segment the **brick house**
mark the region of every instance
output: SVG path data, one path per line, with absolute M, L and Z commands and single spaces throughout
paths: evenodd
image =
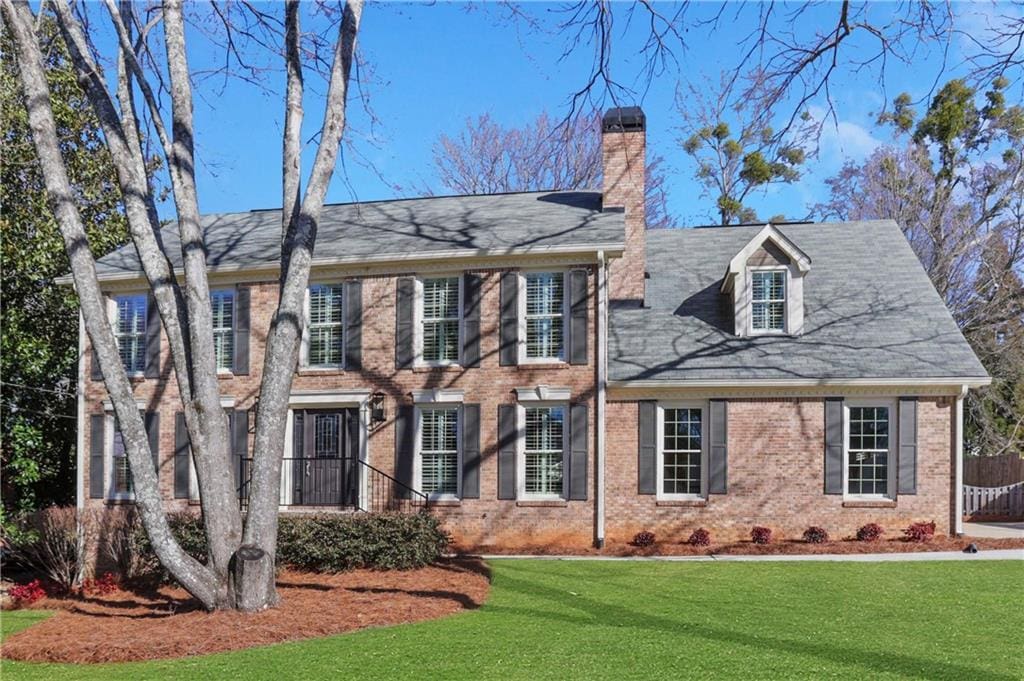
M 718 539 L 740 538 L 756 523 L 793 537 L 814 523 L 841 537 L 870 520 L 894 530 L 916 520 L 935 520 L 941 533 L 958 530 L 963 396 L 989 381 L 895 222 L 801 223 L 646 231 L 644 211 L 645 119 L 639 108 L 609 110 L 603 125 L 603 191 L 563 191 L 385 201 L 325 206 L 308 291 L 306 330 L 292 391 L 281 495 L 281 512 L 376 510 L 427 504 L 463 546 L 582 546 L 627 540 L 641 528 L 678 538 L 703 525 Z M 242 504 L 266 332 L 276 305 L 280 211 L 256 211 L 205 216 L 222 404 L 229 411 Z M 111 319 L 146 422 L 168 508 L 198 508 L 197 488 L 167 348 L 133 246 L 99 259 L 98 273 L 110 301 Z M 132 502 L 131 478 L 105 389 L 82 332 L 79 399 L 78 505 L 99 508 Z M 173 258 L 179 254 L 175 227 L 163 233 Z

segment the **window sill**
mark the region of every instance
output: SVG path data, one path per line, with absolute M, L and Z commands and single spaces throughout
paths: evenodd
M 297 372 L 297 376 L 312 376 L 335 375 L 340 375 L 345 373 L 343 367 L 300 367 Z
M 518 507 L 523 507 L 527 508 L 532 507 L 568 507 L 568 503 L 565 499 L 555 500 L 545 500 L 541 499 L 531 500 L 527 499 L 525 500 L 517 500 L 516 505 Z
M 460 507 L 463 502 L 459 499 L 431 499 L 428 503 L 430 507 Z
M 464 369 L 462 365 L 454 363 L 447 364 L 417 364 L 412 367 L 413 373 L 435 373 L 449 371 L 460 371 Z
M 656 501 L 656 507 L 704 507 L 708 504 L 706 499 L 662 499 Z
M 219 380 L 234 379 L 234 373 L 229 370 L 217 370 L 217 376 Z
M 546 360 L 544 361 L 522 361 L 517 364 L 516 368 L 528 370 L 545 370 L 568 369 L 574 366 L 585 366 L 583 365 L 572 365 L 566 362 L 555 360 Z
M 897 501 L 890 499 L 845 499 L 841 505 L 845 508 L 897 508 Z

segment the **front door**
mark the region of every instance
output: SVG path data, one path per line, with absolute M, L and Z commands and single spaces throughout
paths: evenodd
M 293 504 L 319 506 L 356 506 L 358 502 L 359 409 L 297 410 L 294 417 L 295 447 Z

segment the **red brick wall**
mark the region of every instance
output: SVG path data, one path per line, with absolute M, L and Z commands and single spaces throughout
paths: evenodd
M 622 258 L 613 260 L 610 265 L 609 291 L 612 300 L 643 300 L 645 278 L 645 131 L 633 131 L 629 132 L 605 132 L 602 137 L 603 165 L 603 208 L 616 207 L 625 208 L 625 250 Z
M 658 502 L 655 495 L 637 494 L 638 435 L 637 430 L 638 407 L 636 402 L 608 403 L 607 446 L 606 534 L 610 541 L 628 541 L 638 530 L 651 530 L 661 539 L 686 539 L 692 530 L 702 526 L 712 533 L 713 540 L 747 539 L 754 524 L 773 528 L 779 537 L 798 538 L 809 525 L 823 525 L 835 539 L 850 535 L 863 523 L 878 522 L 893 536 L 912 521 L 935 521 L 938 533 L 949 533 L 951 527 L 953 476 L 951 437 L 954 398 L 921 398 L 919 405 L 918 494 L 898 496 L 895 508 L 856 508 L 844 505 L 842 495 L 824 495 L 824 407 L 822 398 L 760 399 L 730 399 L 728 407 L 728 494 L 710 496 L 704 506 L 681 505 L 677 502 Z
M 571 401 L 588 403 L 590 446 L 588 479 L 593 480 L 595 428 L 594 398 L 596 333 L 593 265 L 580 265 L 590 270 L 589 357 L 588 365 L 551 364 L 510 367 L 498 366 L 499 286 L 501 270 L 479 271 L 483 277 L 481 317 L 481 363 L 479 368 L 444 367 L 396 371 L 394 359 L 396 276 L 363 278 L 362 371 L 299 371 L 292 390 L 362 389 L 385 392 L 388 422 L 371 430 L 368 445 L 368 463 L 391 474 L 394 468 L 394 419 L 397 403 L 411 403 L 410 391 L 436 387 L 463 389 L 466 402 L 481 404 L 481 443 L 480 500 L 463 500 L 460 505 L 437 508 L 458 542 L 514 544 L 522 539 L 543 537 L 589 545 L 593 536 L 593 489 L 587 501 L 569 501 L 554 507 L 530 507 L 497 500 L 496 432 L 498 404 L 516 402 L 513 388 L 542 384 L 571 388 Z M 165 337 L 162 342 L 164 377 L 160 380 L 136 380 L 136 397 L 160 412 L 160 486 L 171 508 L 188 508 L 187 500 L 173 500 L 174 413 L 180 409 L 177 385 L 170 373 L 170 361 Z M 266 335 L 276 302 L 277 282 L 253 284 L 251 290 L 251 374 L 221 379 L 221 394 L 235 398 L 236 409 L 250 408 L 258 391 Z M 106 392 L 101 381 L 87 380 L 86 431 L 90 414 L 101 413 Z M 83 474 L 88 497 L 89 463 L 87 454 Z M 86 499 L 88 506 L 102 506 L 105 501 Z M 88 447 L 90 433 L 84 435 Z

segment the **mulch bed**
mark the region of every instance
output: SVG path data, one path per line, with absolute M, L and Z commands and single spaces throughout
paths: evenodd
M 434 619 L 481 606 L 489 591 L 489 574 L 485 564 L 476 560 L 450 560 L 420 570 L 379 572 L 362 570 L 332 575 L 284 571 L 278 578 L 279 606 L 262 613 L 206 612 L 180 588 L 139 589 L 70 599 L 44 599 L 31 606 L 36 609 L 57 609 L 57 614 L 4 640 L 2 657 L 15 660 L 78 663 L 114 662 L 174 658 L 240 649 L 292 640 L 332 635 L 359 629 Z
M 835 540 L 820 544 L 813 544 L 799 540 L 775 540 L 767 545 L 758 545 L 748 541 L 716 544 L 706 547 L 696 547 L 680 542 L 657 542 L 652 546 L 640 547 L 625 543 L 610 543 L 600 550 L 590 547 L 542 546 L 524 546 L 513 549 L 485 545 L 462 549 L 462 554 L 521 555 L 525 554 L 548 555 L 642 556 L 760 555 L 844 554 L 895 553 L 945 551 L 961 551 L 973 542 L 980 551 L 1002 549 L 1024 549 L 1024 539 L 967 538 L 935 537 L 928 541 L 917 543 L 898 538 L 882 539 L 872 542 L 861 542 L 851 538 Z

